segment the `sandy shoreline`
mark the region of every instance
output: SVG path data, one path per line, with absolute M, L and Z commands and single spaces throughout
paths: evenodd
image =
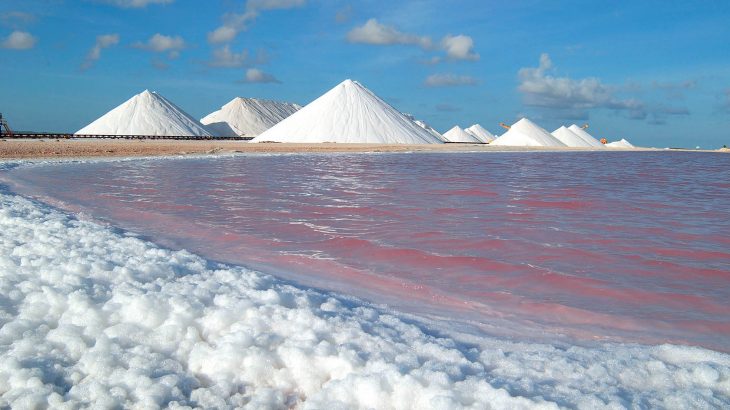
M 99 157 L 119 157 L 214 154 L 229 153 L 281 153 L 314 152 L 320 153 L 333 152 L 508 152 L 537 151 L 590 151 L 590 149 L 572 148 L 510 147 L 491 146 L 480 144 L 444 144 L 408 145 L 358 144 L 278 144 L 274 143 L 254 144 L 244 141 L 216 141 L 206 140 L 202 141 L 150 140 L 69 140 L 41 139 L 43 140 L 0 140 L 0 159 Z M 648 149 L 636 149 L 644 151 Z

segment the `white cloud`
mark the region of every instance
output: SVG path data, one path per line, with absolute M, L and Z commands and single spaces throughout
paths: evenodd
M 448 35 L 442 39 L 441 43 L 442 47 L 450 58 L 460 60 L 468 60 L 475 61 L 480 58 L 479 54 L 474 53 L 473 48 L 474 42 L 471 37 L 464 35 L 458 35 L 454 36 Z
M 231 51 L 230 46 L 227 45 L 213 51 L 213 59 L 207 62 L 208 66 L 216 68 L 233 68 L 250 66 L 267 62 L 268 58 L 264 51 L 259 51 L 253 59 L 247 50 L 243 50 L 238 53 Z
M 426 49 L 432 47 L 432 41 L 429 37 L 403 33 L 393 27 L 382 24 L 373 18 L 368 20 L 364 25 L 353 28 L 347 35 L 347 40 L 351 43 L 358 43 L 376 45 L 392 45 L 396 44 L 409 45 L 416 45 Z
M 94 46 L 90 50 L 81 66 L 82 70 L 90 68 L 101 56 L 101 52 L 104 48 L 108 48 L 118 44 L 120 39 L 119 34 L 108 34 L 104 35 L 96 36 L 96 41 Z
M 606 85 L 596 78 L 573 79 L 568 77 L 557 77 L 547 74 L 553 67 L 552 62 L 548 54 L 543 53 L 540 58 L 539 66 L 519 69 L 518 76 L 520 83 L 517 89 L 523 94 L 525 105 L 563 111 L 568 115 L 576 117 L 576 112 L 581 112 L 583 117 L 587 116 L 585 110 L 595 108 L 605 108 L 626 111 L 631 119 L 644 119 L 647 115 L 645 104 L 637 99 L 618 99 L 614 94 L 614 87 Z
M 27 32 L 21 31 L 14 31 L 6 38 L 0 43 L 0 48 L 9 49 L 20 50 L 24 50 L 33 48 L 38 40 L 34 36 Z
M 476 78 L 469 76 L 465 75 L 443 74 L 436 74 L 428 76 L 424 83 L 424 84 L 430 87 L 458 86 L 470 86 L 475 85 L 479 82 Z
M 447 57 L 452 60 L 465 60 L 474 61 L 479 60 L 480 56 L 474 52 L 474 40 L 468 35 L 447 35 L 435 46 L 430 36 L 421 36 L 402 32 L 394 27 L 379 23 L 377 19 L 371 18 L 364 25 L 355 27 L 346 34 L 347 42 L 382 46 L 393 45 L 412 45 L 420 47 L 426 50 L 440 50 L 445 52 Z M 434 64 L 442 62 L 444 58 L 439 56 L 435 56 L 421 62 L 428 64 Z
M 133 47 L 147 50 L 160 53 L 163 52 L 178 52 L 186 47 L 186 44 L 183 38 L 179 36 L 168 36 L 157 33 L 150 37 L 146 43 L 138 42 L 133 45 Z
M 238 32 L 242 30 L 243 26 L 239 28 L 232 26 L 224 25 L 219 27 L 212 32 L 208 33 L 207 37 L 209 43 L 214 44 L 226 43 L 234 39 Z
M 213 51 L 213 59 L 207 64 L 212 67 L 224 67 L 228 68 L 235 67 L 241 67 L 248 63 L 248 51 L 244 50 L 239 53 L 232 52 L 229 46 L 227 45 L 222 48 Z
M 245 78 L 242 82 L 249 83 L 280 83 L 280 81 L 270 74 L 266 73 L 259 69 L 255 68 L 251 68 L 246 71 Z
M 279 9 L 287 9 L 299 7 L 304 6 L 307 0 L 248 0 L 246 6 L 247 10 L 252 11 L 266 10 Z
M 187 45 L 182 37 L 178 36 L 168 36 L 156 33 L 145 42 L 138 42 L 133 44 L 132 47 L 138 48 L 156 53 L 166 53 L 166 57 L 171 60 L 176 59 L 180 56 L 180 52 L 187 47 Z M 157 60 L 153 60 L 153 65 L 157 68 L 163 67 L 163 65 L 167 68 L 167 64 L 161 63 L 158 58 Z
M 151 4 L 158 4 L 162 5 L 166 4 L 170 4 L 174 2 L 174 0 L 98 0 L 98 2 L 104 3 L 123 8 L 143 8 Z
M 241 32 L 246 30 L 249 24 L 253 22 L 259 16 L 261 11 L 276 9 L 286 9 L 298 7 L 305 5 L 306 0 L 249 0 L 246 4 L 246 12 L 242 13 L 227 13 L 222 16 L 223 24 L 211 32 L 207 35 L 208 42 L 212 44 L 223 44 L 232 41 Z
M 220 44 L 230 42 L 242 31 L 246 30 L 249 23 L 255 20 L 259 13 L 255 11 L 249 11 L 241 14 L 228 13 L 223 16 L 223 24 L 212 32 L 208 33 L 208 42 L 212 44 Z

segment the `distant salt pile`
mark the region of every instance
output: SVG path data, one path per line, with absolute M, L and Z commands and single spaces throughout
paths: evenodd
M 481 142 L 485 143 L 489 143 L 493 141 L 496 137 L 490 132 L 484 128 L 479 124 L 475 124 L 465 129 L 466 132 L 470 134 L 476 138 Z
M 225 137 L 247 136 L 254 137 L 265 131 L 297 111 L 302 107 L 296 104 L 251 98 L 236 97 L 220 109 L 204 117 L 200 122 L 208 127 L 214 135 Z
M 512 125 L 508 131 L 490 143 L 490 145 L 509 146 L 525 146 L 548 147 L 565 147 L 566 145 L 545 130 L 526 118 L 523 118 Z
M 455 126 L 443 134 L 446 141 L 450 142 L 479 143 L 483 143 L 473 135 L 467 132 L 458 126 Z
M 552 135 L 569 147 L 584 147 L 589 148 L 593 146 L 565 126 L 561 126 L 561 127 L 552 132 Z
M 611 148 L 634 148 L 636 147 L 625 139 L 621 139 L 621 140 L 605 144 L 606 147 Z
M 433 134 L 418 125 L 359 83 L 348 79 L 338 85 L 289 117 L 275 125 L 252 140 L 254 142 L 325 143 L 326 142 L 347 143 L 416 144 L 434 144 L 443 142 Z
M 600 148 L 604 148 L 604 144 L 603 144 L 582 128 L 574 124 L 567 128 L 569 130 L 578 136 L 582 139 L 592 147 Z
M 107 135 L 137 135 L 160 136 L 192 136 L 211 137 L 211 133 L 200 123 L 164 97 L 156 93 L 145 90 L 110 111 L 85 127 L 76 132 L 76 134 Z

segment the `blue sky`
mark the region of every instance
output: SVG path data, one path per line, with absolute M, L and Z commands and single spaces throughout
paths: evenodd
M 0 109 L 16 129 L 47 131 L 75 131 L 145 88 L 158 91 L 195 117 L 202 117 L 237 96 L 267 98 L 306 104 L 346 78 L 356 79 L 402 111 L 412 113 L 443 132 L 455 124 L 467 126 L 478 122 L 493 132 L 501 131 L 497 124 L 527 116 L 551 131 L 562 124 L 590 122 L 593 135 L 612 139 L 626 138 L 643 146 L 717 147 L 730 142 L 730 3 L 726 1 L 451 1 L 357 2 L 297 0 L 200 1 L 194 0 L 1 0 L 0 9 Z

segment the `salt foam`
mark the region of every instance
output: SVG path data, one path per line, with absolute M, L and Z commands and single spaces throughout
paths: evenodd
M 477 337 L 467 343 L 435 334 L 434 330 L 358 300 L 316 290 L 297 287 L 244 268 L 213 263 L 185 251 L 167 250 L 122 231 L 74 218 L 36 202 L 0 191 L 0 408 L 146 407 L 257 408 L 506 409 L 577 407 L 582 408 L 721 408 L 730 406 L 730 356 L 704 349 L 669 345 L 651 346 L 609 344 L 586 347 L 564 347 Z

